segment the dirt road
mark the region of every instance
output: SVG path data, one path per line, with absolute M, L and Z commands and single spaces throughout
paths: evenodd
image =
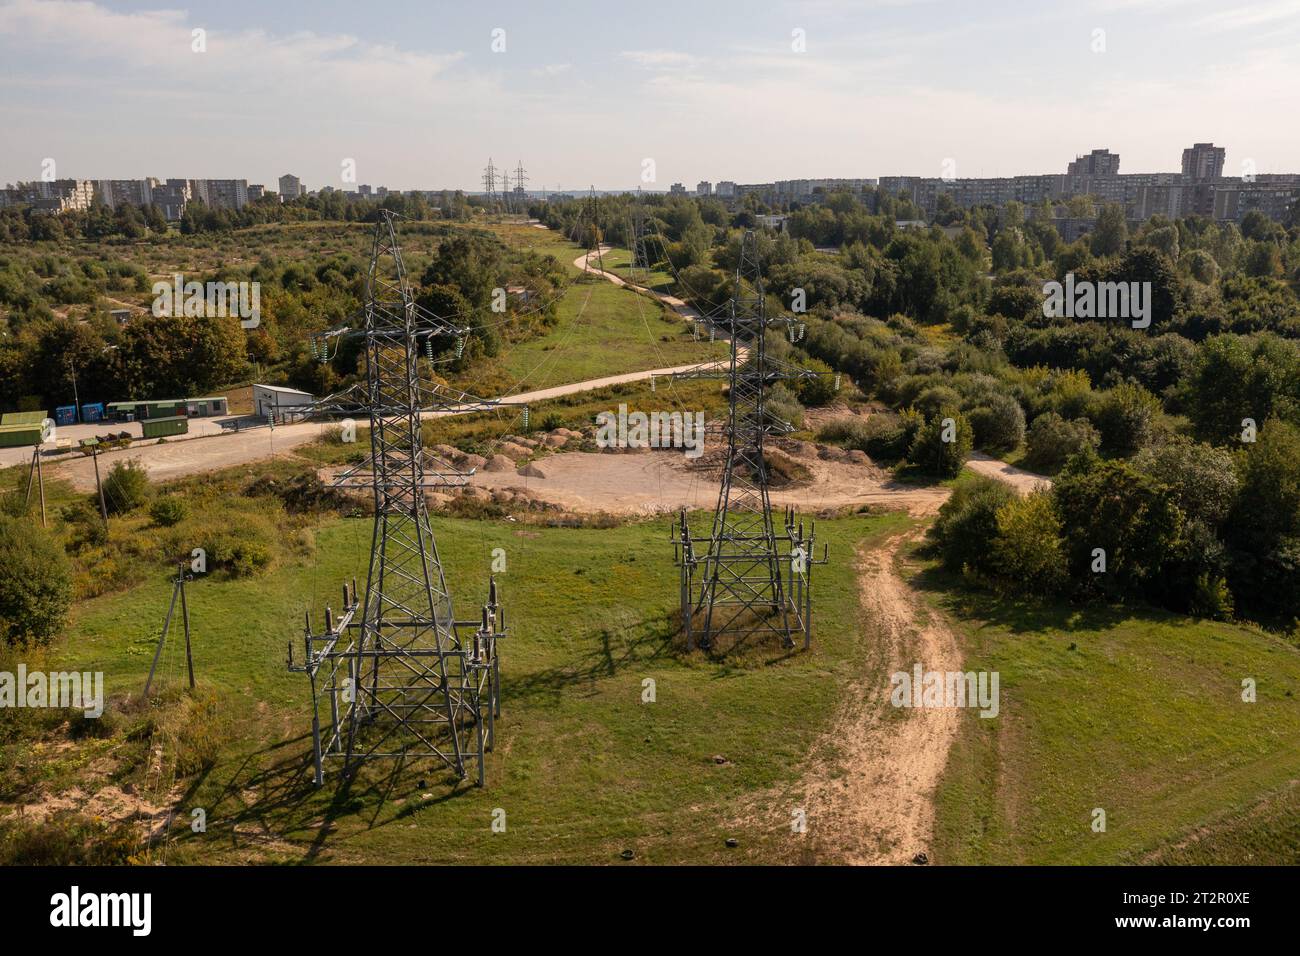
M 921 598 L 898 573 L 899 550 L 921 532 L 913 531 L 893 536 L 880 550 L 858 553 L 861 599 L 869 621 L 867 667 L 859 679 L 851 684 L 832 727 L 813 750 L 803 788 L 808 828 L 806 837 L 817 861 L 857 864 L 909 864 L 917 853 L 929 851 L 934 821 L 933 797 L 958 727 L 959 711 L 945 708 L 894 708 L 891 703 L 891 675 L 920 663 L 924 671 L 960 671 L 961 654 L 953 633 L 935 612 L 921 607 Z

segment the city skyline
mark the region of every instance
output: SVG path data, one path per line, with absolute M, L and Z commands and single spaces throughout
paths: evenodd
M 314 189 L 368 183 L 396 189 L 478 189 L 487 156 L 509 166 L 522 156 L 532 189 L 668 189 L 673 182 L 762 182 L 803 177 L 1010 176 L 1052 171 L 1099 145 L 1123 154 L 1126 172 L 1174 172 L 1187 145 L 1208 140 L 1228 147 L 1224 175 L 1238 175 L 1246 160 L 1260 173 L 1300 170 L 1300 146 L 1284 121 L 1289 92 L 1300 87 L 1300 5 L 1290 0 L 1221 7 L 1198 0 L 1101 0 L 1057 12 L 1010 0 L 973 10 L 941 0 L 790 3 L 759 12 L 727 3 L 703 9 L 668 2 L 657 17 L 592 7 L 565 20 L 517 3 L 482 11 L 385 4 L 364 20 L 343 5 L 198 4 L 186 12 L 158 10 L 156 3 L 0 2 L 0 53 L 9 68 L 0 121 L 11 133 L 0 148 L 0 183 L 39 179 L 44 159 L 54 158 L 59 178 L 242 177 L 268 186 L 290 171 Z M 981 44 L 995 40 L 1001 55 L 986 63 Z M 356 183 L 343 181 L 341 167 L 354 159 Z M 645 160 L 654 160 L 654 180 L 642 179 Z M 203 51 L 194 51 L 194 29 L 203 29 Z

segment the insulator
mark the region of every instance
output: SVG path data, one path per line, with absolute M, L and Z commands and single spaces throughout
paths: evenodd
M 522 426 L 524 430 L 529 430 L 530 414 L 529 406 L 525 405 L 522 414 Z
M 841 384 L 841 375 L 837 372 L 834 378 L 834 388 L 836 391 L 840 390 Z
M 465 336 L 459 336 L 456 341 L 455 352 L 457 359 L 459 359 L 463 357 L 465 346 Z

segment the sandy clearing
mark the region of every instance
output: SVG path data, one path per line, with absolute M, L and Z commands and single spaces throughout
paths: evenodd
M 629 454 L 566 452 L 538 459 L 537 465 L 545 478 L 526 477 L 513 472 L 478 471 L 469 483 L 486 488 L 525 488 L 534 497 L 574 511 L 648 515 L 674 512 L 682 508 L 713 508 L 718 496 L 718 476 L 714 473 L 689 467 L 681 451 L 644 451 Z M 903 508 L 916 515 L 931 513 L 948 497 L 946 487 L 919 487 L 898 483 L 871 466 L 824 461 L 799 455 L 797 462 L 813 474 L 810 482 L 770 492 L 774 506 L 795 505 L 804 513 L 848 506 L 875 505 L 894 509 Z

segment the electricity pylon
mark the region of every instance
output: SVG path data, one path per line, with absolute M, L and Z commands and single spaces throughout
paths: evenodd
M 500 712 L 497 642 L 507 634 L 494 578 L 489 578 L 489 598 L 478 620 L 457 621 L 428 515 L 425 494 L 432 489 L 464 486 L 470 476 L 426 453 L 421 436 L 421 415 L 494 407 L 497 402 L 479 402 L 421 379 L 419 363 L 422 348 L 431 353 L 431 340 L 451 336 L 461 338 L 470 330 L 419 307 L 408 284 L 391 212 L 384 210 L 376 226 L 361 328 L 340 327 L 318 335 L 312 350 L 324 358 L 343 337 L 360 338 L 366 358 L 366 382 L 311 405 L 310 412 L 368 416 L 370 429 L 370 456 L 336 477 L 334 487 L 369 489 L 375 509 L 369 566 L 364 595 L 344 584 L 341 615 L 326 607 L 324 631 L 314 632 L 307 614 L 304 664 L 295 666 L 290 642 L 289 669 L 309 674 L 313 704 L 315 783 L 323 783 L 325 758 L 343 758 L 345 774 L 367 759 L 436 757 L 463 779 L 473 765 L 479 786 L 484 783 L 484 753 L 493 747 L 495 719 Z
M 786 511 L 781 534 L 774 525 L 769 492 L 769 469 L 765 454 L 765 437 L 790 432 L 794 427 L 776 418 L 766 407 L 768 386 L 783 379 L 813 378 L 818 374 L 782 362 L 767 354 L 766 331 L 770 323 L 791 321 L 766 315 L 756 236 L 748 230 L 742 240 L 733 296 L 721 323 L 730 336 L 729 403 L 727 426 L 727 454 L 711 530 L 707 537 L 692 535 L 686 510 L 681 510 L 673 535 L 676 564 L 680 567 L 680 599 L 687 648 L 713 648 L 724 633 L 743 641 L 751 636 L 776 634 L 784 647 L 794 647 L 794 635 L 802 631 L 805 648 L 812 646 L 812 566 L 826 563 L 826 553 L 815 559 L 815 525 L 806 530 L 791 508 Z M 722 377 L 703 368 L 673 376 L 683 378 Z
M 485 203 L 489 212 L 494 210 L 498 203 L 497 180 L 497 171 L 490 157 L 488 164 L 484 169 L 482 179 L 485 195 Z
M 528 203 L 525 187 L 527 181 L 526 172 L 522 164 L 522 160 L 519 160 L 516 167 L 514 193 L 516 201 L 516 211 L 522 213 L 527 213 Z

